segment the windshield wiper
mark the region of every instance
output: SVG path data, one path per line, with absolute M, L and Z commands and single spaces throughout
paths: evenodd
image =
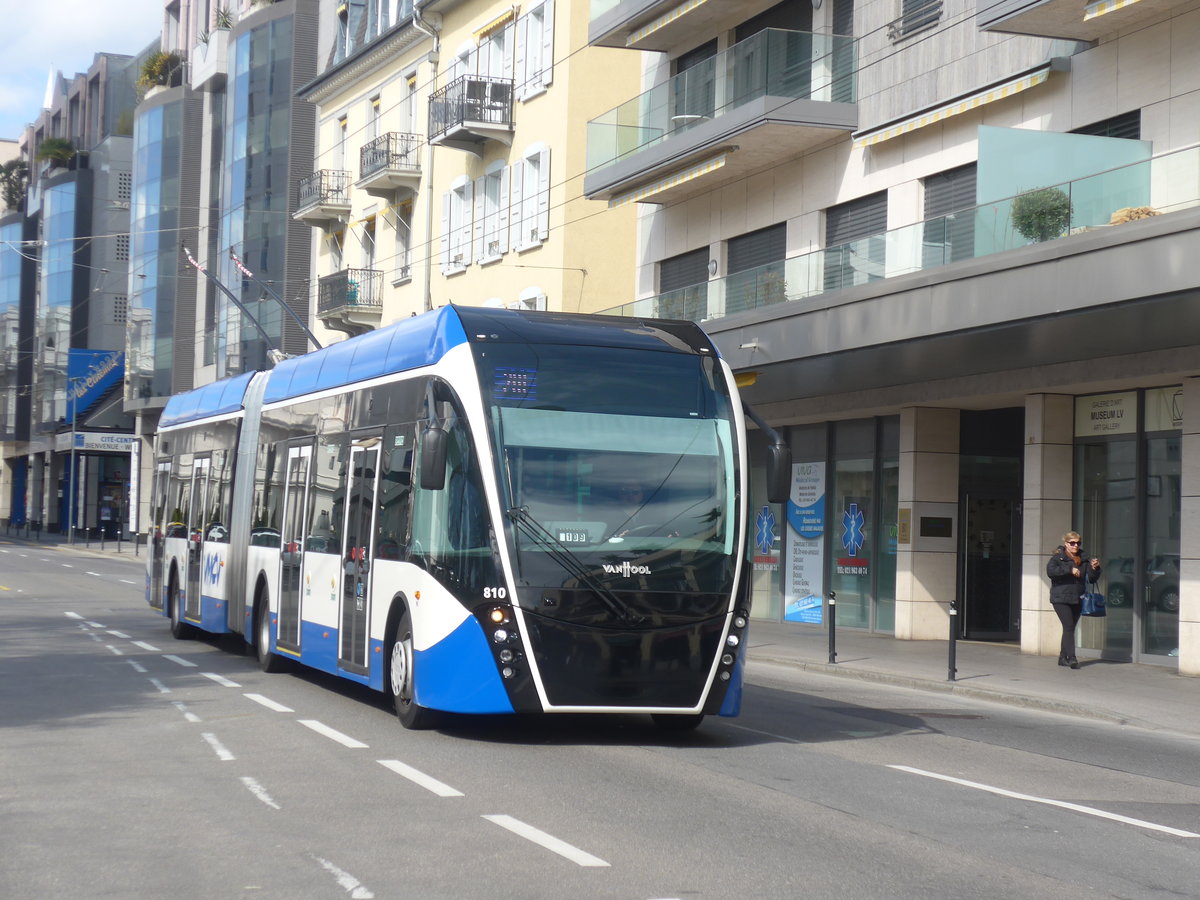
M 627 625 L 638 625 L 645 621 L 645 617 L 634 613 L 615 593 L 592 577 L 588 570 L 565 545 L 535 519 L 524 505 L 507 509 L 509 516 L 526 534 L 543 546 L 559 565 L 585 587 L 596 595 L 610 612 Z

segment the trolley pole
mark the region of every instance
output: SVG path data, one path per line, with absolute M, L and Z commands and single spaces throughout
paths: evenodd
M 829 626 L 828 631 L 828 662 L 835 665 L 837 656 L 836 649 L 836 593 L 831 590 L 829 594 L 828 607 Z
M 948 671 L 948 681 L 954 682 L 956 679 L 956 650 L 958 615 L 957 599 L 950 601 L 949 612 L 949 648 Z

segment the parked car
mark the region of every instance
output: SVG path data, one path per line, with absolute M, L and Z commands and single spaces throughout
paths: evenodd
M 1143 584 L 1150 586 L 1150 603 L 1164 612 L 1177 613 L 1179 609 L 1179 556 L 1159 555 L 1151 558 L 1148 562 Z M 1107 578 L 1106 605 L 1111 608 L 1127 607 L 1132 602 L 1134 586 L 1134 559 L 1130 557 L 1118 557 L 1110 560 L 1105 566 L 1105 574 Z

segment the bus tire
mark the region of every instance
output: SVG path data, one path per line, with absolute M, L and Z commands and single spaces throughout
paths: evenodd
M 695 730 L 702 722 L 705 717 L 703 713 L 693 714 L 657 714 L 651 714 L 652 720 L 657 727 L 663 731 L 675 733 L 683 733 Z
M 391 696 L 397 716 L 404 727 L 415 731 L 433 727 L 435 715 L 433 711 L 419 705 L 414 698 L 415 670 L 411 620 L 409 612 L 406 608 L 401 614 L 388 644 L 388 654 L 387 691 Z
M 278 673 L 285 670 L 285 661 L 277 654 L 271 650 L 269 598 L 264 588 L 256 599 L 254 608 L 255 636 L 254 646 L 259 665 L 262 671 L 266 673 Z
M 170 625 L 170 630 L 173 637 L 178 640 L 190 639 L 194 637 L 195 633 L 194 627 L 183 621 L 183 613 L 180 602 L 177 577 L 173 570 L 169 581 L 168 598 Z

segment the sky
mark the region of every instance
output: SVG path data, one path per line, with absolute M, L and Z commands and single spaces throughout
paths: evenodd
M 55 69 L 70 77 L 89 68 L 97 51 L 135 55 L 159 36 L 163 17 L 164 0 L 37 0 L 0 0 L 0 139 L 16 139 L 25 125 L 33 121 L 40 113 L 50 70 Z

